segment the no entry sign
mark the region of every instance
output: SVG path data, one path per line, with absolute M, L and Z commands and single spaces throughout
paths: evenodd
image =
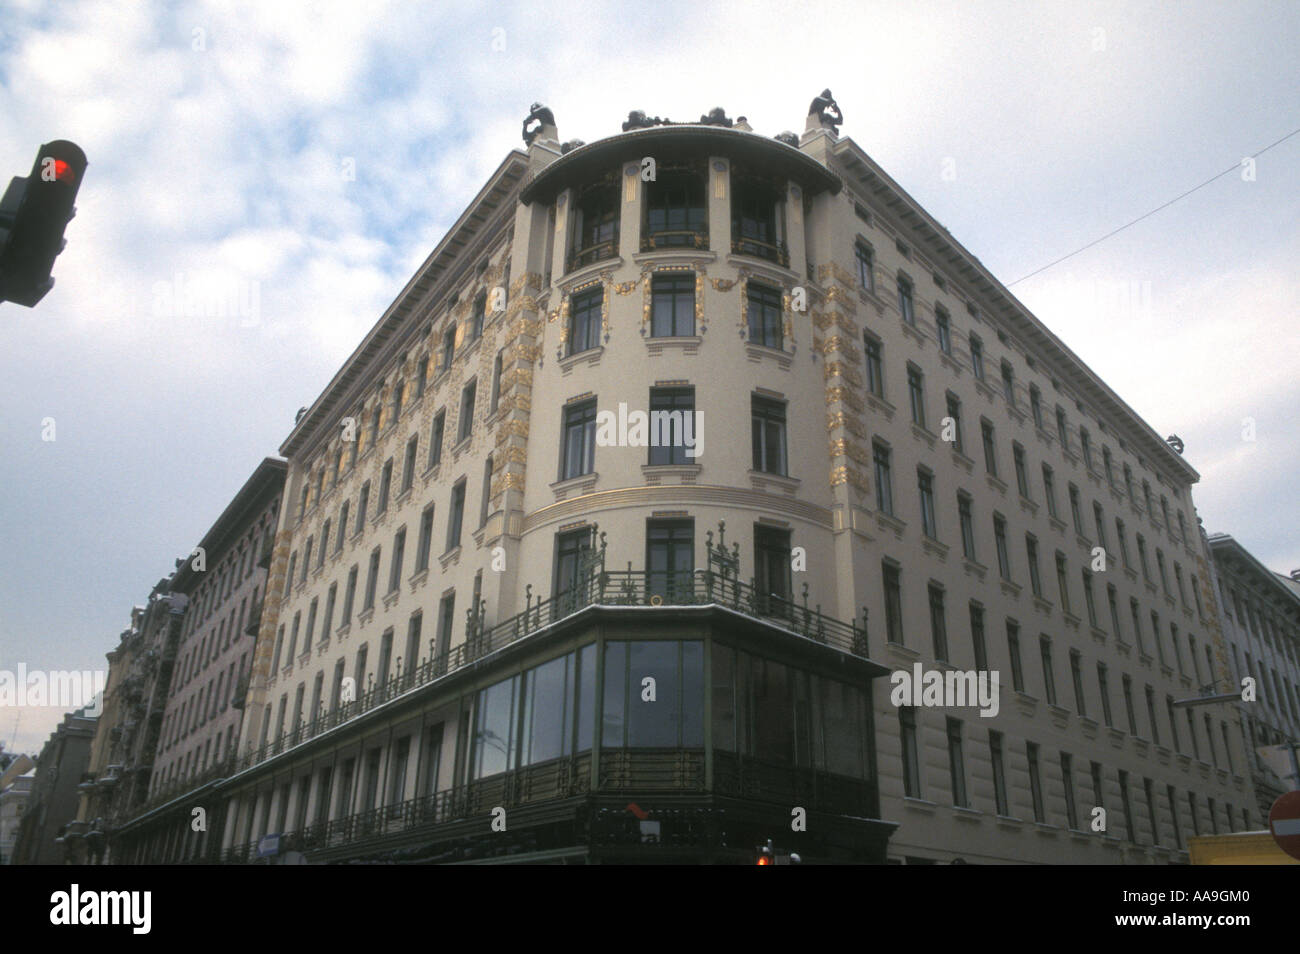
M 1282 850 L 1291 856 L 1300 859 L 1300 791 L 1293 791 L 1281 795 L 1274 803 L 1270 811 L 1269 820 L 1270 829 L 1276 842 Z

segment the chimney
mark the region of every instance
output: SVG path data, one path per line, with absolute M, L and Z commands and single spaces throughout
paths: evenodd
M 1300 582 L 1300 569 L 1293 569 L 1289 575 L 1293 581 Z

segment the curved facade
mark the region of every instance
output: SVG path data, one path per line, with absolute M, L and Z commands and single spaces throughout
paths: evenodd
M 1189 489 L 1197 474 L 855 145 L 813 114 L 797 147 L 730 124 L 658 125 L 569 149 L 546 117 L 523 152 L 512 152 L 282 446 L 289 472 L 241 737 L 241 768 L 219 786 L 224 809 L 201 852 L 234 860 L 299 853 L 311 862 L 361 858 L 752 861 L 758 843 L 818 861 L 1178 861 L 1193 825 L 1235 825 L 1248 801 L 1241 751 L 1194 762 L 1159 727 L 1166 701 L 1193 688 L 1192 665 L 1220 666 L 1203 606 L 1188 597 L 1207 577 Z M 885 675 L 914 667 L 1002 674 L 996 717 L 971 708 L 896 708 Z M 1110 828 L 1089 829 L 1096 805 L 1111 811 Z

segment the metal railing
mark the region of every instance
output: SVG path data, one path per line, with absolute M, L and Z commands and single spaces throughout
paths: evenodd
M 753 256 L 775 262 L 783 267 L 789 267 L 789 256 L 787 246 L 782 242 L 768 242 L 752 238 L 746 237 L 732 240 L 732 253 Z
M 668 248 L 680 248 L 709 249 L 709 234 L 706 228 L 695 229 L 667 230 L 658 230 L 645 233 L 641 238 L 641 251 L 645 252 Z
M 466 640 L 442 653 L 433 652 L 424 663 L 403 672 L 400 656 L 393 676 L 370 685 L 364 692 L 288 730 L 259 748 L 247 750 L 238 762 L 238 769 L 247 769 L 352 720 L 408 692 L 431 683 L 592 605 L 668 607 L 718 605 L 842 652 L 864 658 L 868 657 L 867 610 L 863 607 L 861 619 L 846 623 L 821 612 L 820 605 L 809 607 L 807 583 L 803 584 L 800 603 L 783 594 L 763 593 L 752 583 L 742 583 L 729 574 L 700 569 L 690 573 L 633 571 L 630 564 L 625 571 L 597 571 L 553 597 L 534 601 L 531 584 L 525 588 L 526 609 L 490 627 L 485 624 L 485 602 L 467 611 Z

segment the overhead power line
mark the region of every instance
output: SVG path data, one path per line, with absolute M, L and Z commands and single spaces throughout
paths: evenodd
M 1085 251 L 1159 212 L 1173 204 L 1218 180 L 1224 176 L 1240 169 L 1242 163 L 1238 162 L 1219 173 L 1159 206 L 1073 251 L 1009 283 L 1006 287 L 1011 287 Z M 1300 129 L 1296 129 L 1272 143 L 1266 146 L 1247 158 L 1254 159 L 1300 133 Z

